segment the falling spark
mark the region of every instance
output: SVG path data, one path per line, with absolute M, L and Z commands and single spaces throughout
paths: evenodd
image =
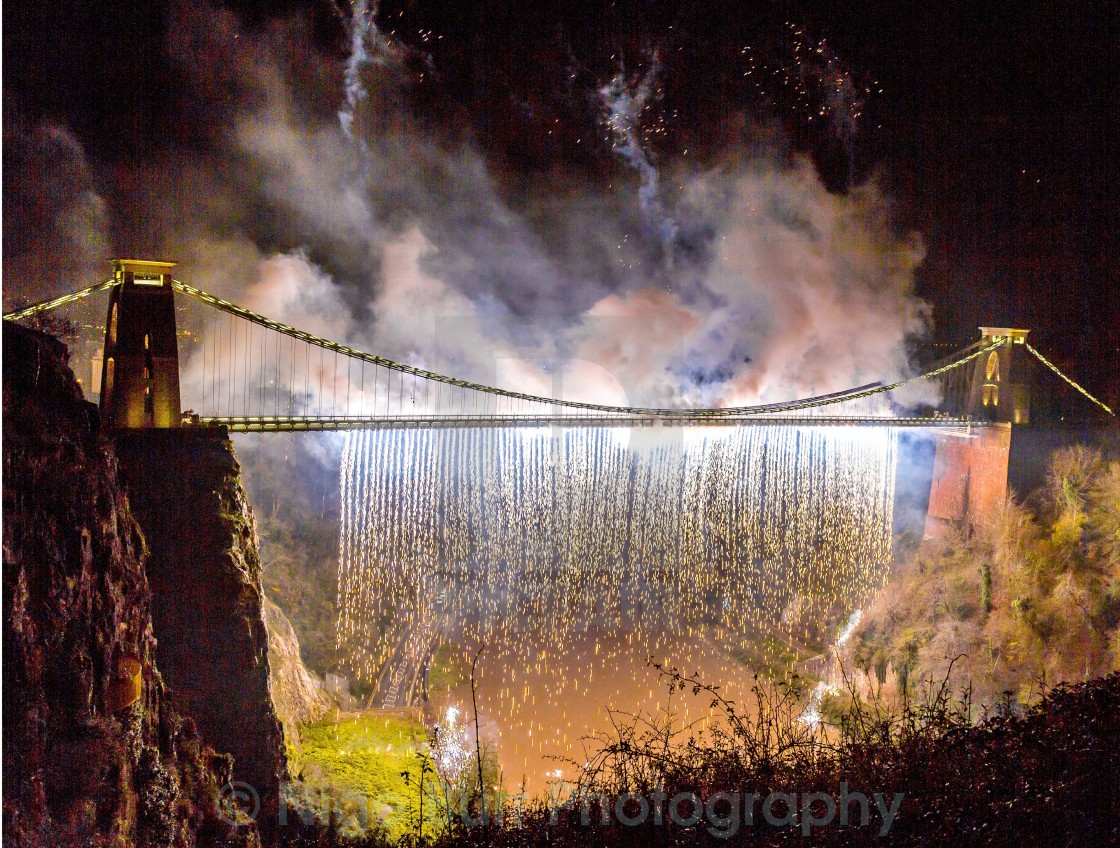
M 354 432 L 347 435 L 341 466 L 342 516 L 339 571 L 339 649 L 356 676 L 371 682 L 392 666 L 416 667 L 437 633 L 460 642 L 504 643 L 525 655 L 511 658 L 510 667 L 528 669 L 553 662 L 577 639 L 611 633 L 655 650 L 667 639 L 717 630 L 728 633 L 779 633 L 791 640 L 810 638 L 814 627 L 863 602 L 882 586 L 889 563 L 897 435 L 888 429 L 742 427 L 643 448 L 622 446 L 608 428 L 570 430 L 559 436 L 526 438 L 515 430 L 411 430 Z M 523 709 L 532 696 L 525 683 L 510 686 L 504 698 Z M 546 649 L 519 634 L 548 634 Z M 568 683 L 577 688 L 593 679 L 590 669 Z

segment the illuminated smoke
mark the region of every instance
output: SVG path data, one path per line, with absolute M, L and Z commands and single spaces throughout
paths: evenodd
M 647 222 L 656 232 L 660 240 L 666 260 L 671 262 L 678 226 L 662 207 L 659 195 L 659 174 L 642 139 L 641 128 L 644 113 L 651 107 L 660 72 L 660 60 L 655 52 L 649 70 L 636 84 L 628 83 L 625 71 L 620 71 L 610 82 L 598 90 L 606 124 L 611 131 L 613 150 L 640 175 L 639 195 L 640 205 Z
M 639 197 L 649 232 L 632 232 L 631 215 L 612 190 L 574 173 L 561 191 L 537 181 L 533 203 L 503 195 L 503 177 L 470 142 L 446 142 L 440 131 L 424 133 L 411 113 L 402 48 L 376 25 L 373 0 L 356 0 L 347 17 L 349 48 L 340 68 L 323 60 L 301 21 L 278 22 L 266 32 L 244 27 L 231 11 L 179 3 L 167 48 L 187 91 L 216 98 L 214 153 L 168 149 L 158 167 L 128 174 L 142 189 L 111 194 L 112 202 L 143 208 L 131 218 L 159 223 L 161 237 L 111 244 L 102 233 L 134 231 L 115 224 L 96 192 L 45 191 L 45 209 L 81 196 L 80 216 L 62 215 L 69 232 L 33 240 L 65 245 L 40 261 L 19 248 L 20 233 L 43 232 L 34 219 L 12 215 L 12 251 L 4 250 L 11 295 L 57 275 L 53 293 L 98 278 L 105 254 L 176 257 L 183 280 L 239 303 L 280 264 L 297 284 L 315 287 L 325 278 L 348 318 L 334 339 L 386 356 L 485 383 L 494 380 L 495 361 L 550 362 L 583 358 L 615 378 L 631 402 L 671 407 L 766 402 L 825 392 L 908 373 L 907 341 L 928 328 L 928 310 L 914 295 L 914 273 L 924 254 L 918 239 L 896 232 L 888 199 L 870 184 L 832 195 L 808 162 L 755 148 L 715 150 L 719 168 L 687 165 L 658 130 L 657 88 L 675 84 L 655 55 L 639 77 L 621 73 L 589 93 L 612 126 L 601 130 L 640 179 Z M 853 128 L 864 91 L 819 43 L 803 39 L 804 70 L 793 67 L 786 74 L 809 106 L 834 97 L 830 110 Z M 258 311 L 308 329 L 337 316 L 261 300 Z M 192 399 L 193 352 L 185 347 L 187 405 L 206 411 Z M 574 394 L 590 382 L 564 373 L 569 399 L 598 399 Z M 78 255 L 91 257 L 72 271 L 61 264 Z M 672 260 L 672 270 L 648 260 L 651 252 Z M 622 342 L 614 337 L 620 323 L 635 327 Z M 601 314 L 623 315 L 612 327 Z
M 338 114 L 341 127 L 347 138 L 353 139 L 353 125 L 356 111 L 360 103 L 368 96 L 361 78 L 362 68 L 371 61 L 368 46 L 377 36 L 376 16 L 377 12 L 377 2 L 369 5 L 366 0 L 353 0 L 350 24 L 350 52 L 345 66 L 344 83 L 345 106 Z
M 807 161 L 729 149 L 718 168 L 695 167 L 659 139 L 658 86 L 672 84 L 655 57 L 637 78 L 624 72 L 591 93 L 612 128 L 602 130 L 639 178 L 638 211 L 618 201 L 617 191 L 582 179 L 557 192 L 542 184 L 532 204 L 502 193 L 509 188 L 481 150 L 422 131 L 408 108 L 406 64 L 391 33 L 375 28 L 370 2 L 356 4 L 348 19 L 351 48 L 341 69 L 296 60 L 310 49 L 297 27 L 270 42 L 246 32 L 216 33 L 202 55 L 220 55 L 238 34 L 239 65 L 205 64 L 242 75 L 234 88 L 252 93 L 232 108 L 223 161 L 180 169 L 180 183 L 155 194 L 191 204 L 167 214 L 190 225 L 163 250 L 181 260 L 183 279 L 238 303 L 280 264 L 299 286 L 327 280 L 350 317 L 335 339 L 374 353 L 479 382 L 493 383 L 499 362 L 517 361 L 528 380 L 507 387 L 548 393 L 558 369 L 567 400 L 617 399 L 618 384 L 631 403 L 680 407 L 769 402 L 831 391 L 908 374 L 907 339 L 926 332 L 929 312 L 913 293 L 914 272 L 923 259 L 920 241 L 896 232 L 887 199 L 871 184 L 832 195 Z M 564 361 L 589 361 L 605 375 L 600 381 L 564 372 Z M 289 322 L 304 329 L 326 315 L 289 311 Z M 259 233 L 246 227 L 245 208 L 261 209 Z M 257 310 L 272 317 L 289 306 L 258 301 Z M 182 57 L 196 62 L 201 50 L 182 50 Z M 339 109 L 314 109 L 334 98 Z M 231 86 L 223 77 L 209 87 Z

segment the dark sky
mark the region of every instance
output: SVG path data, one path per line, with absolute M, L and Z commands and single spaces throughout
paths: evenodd
M 1120 14 L 1115 3 L 1011 4 L 995 14 L 979 3 L 885 3 L 577 2 L 557 4 L 386 2 L 379 8 L 378 27 L 407 48 L 409 81 L 400 94 L 419 127 L 439 138 L 472 137 L 513 196 L 540 182 L 581 178 L 610 184 L 627 170 L 602 140 L 598 107 L 587 95 L 623 65 L 636 75 L 656 55 L 660 64 L 659 131 L 647 137 L 655 162 L 691 155 L 694 161 L 716 162 L 731 148 L 768 133 L 790 153 L 808 152 L 830 190 L 843 193 L 874 175 L 892 199 L 896 226 L 919 231 L 928 251 L 917 276 L 918 294 L 932 303 L 935 334 L 942 341 L 971 341 L 978 323 L 1030 326 L 1040 346 L 1115 403 L 1120 400 L 1120 310 L 1117 297 L 1120 166 Z M 67 127 L 83 146 L 100 194 L 109 200 L 114 242 L 137 225 L 138 212 L 112 198 L 128 192 L 131 173 L 161 161 L 168 150 L 187 155 L 212 153 L 239 94 L 236 81 L 220 71 L 227 58 L 211 49 L 199 60 L 213 66 L 202 87 L 170 58 L 182 5 L 111 2 L 8 3 L 4 14 L 5 254 L 27 240 L 28 217 L 43 200 L 9 141 L 45 120 Z M 303 19 L 308 37 L 305 61 L 331 69 L 338 87 L 347 50 L 345 15 L 328 3 L 227 4 L 252 32 L 264 30 L 277 18 Z M 808 120 L 826 96 L 814 88 L 824 64 L 832 56 L 858 93 L 858 120 Z M 823 41 L 827 47 L 806 67 L 797 58 Z M 321 100 L 310 103 L 328 114 L 339 105 Z M 756 84 L 768 73 L 767 93 Z M 790 91 L 800 80 L 808 93 Z

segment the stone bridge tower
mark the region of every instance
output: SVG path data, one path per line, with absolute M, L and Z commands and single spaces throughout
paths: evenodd
M 1028 425 L 1030 420 L 1030 359 L 1022 347 L 1029 330 L 983 327 L 981 345 L 1002 341 L 1000 346 L 974 360 L 963 412 L 975 420 L 989 423 L 965 433 L 937 432 L 935 436 L 936 448 L 925 530 L 927 536 L 938 536 L 950 525 L 956 524 L 970 531 L 997 507 L 1007 491 L 1009 464 L 1013 428 Z
M 103 423 L 111 429 L 177 428 L 181 422 L 179 371 L 174 294 L 171 284 L 171 270 L 176 263 L 138 260 L 113 259 L 115 284 L 111 291 L 106 327 L 101 386 L 101 410 Z

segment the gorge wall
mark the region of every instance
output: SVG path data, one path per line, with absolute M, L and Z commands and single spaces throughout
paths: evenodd
M 66 348 L 53 338 L 5 321 L 3 333 L 3 639 L 3 820 L 6 846 L 255 846 L 277 844 L 280 782 L 286 777 L 283 738 L 270 695 L 268 650 L 255 531 L 232 447 L 223 431 L 150 431 L 107 438 L 68 366 Z M 256 824 L 219 805 L 220 788 L 232 780 L 250 784 L 260 798 Z

